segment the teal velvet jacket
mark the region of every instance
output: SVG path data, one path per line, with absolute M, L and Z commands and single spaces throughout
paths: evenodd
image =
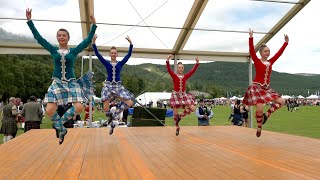
M 51 56 L 53 59 L 54 65 L 54 69 L 52 77 L 58 78 L 61 79 L 62 77 L 62 70 L 61 55 L 58 53 L 59 47 L 55 46 L 52 45 L 41 36 L 35 27 L 32 21 L 28 21 L 27 23 L 34 37 L 40 45 L 50 52 Z M 76 78 L 74 71 L 74 63 L 78 54 L 84 49 L 89 46 L 95 33 L 97 26 L 93 24 L 89 33 L 88 37 L 81 42 L 81 43 L 74 48 L 70 48 L 68 53 L 65 56 L 65 61 L 66 59 L 65 66 L 66 66 L 65 70 L 66 74 L 65 76 L 67 80 L 74 78 Z

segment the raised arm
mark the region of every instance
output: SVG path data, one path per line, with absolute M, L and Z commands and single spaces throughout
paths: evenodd
M 193 75 L 199 66 L 199 61 L 198 57 L 195 58 L 196 62 L 196 63 L 192 69 L 186 74 L 185 75 L 185 76 L 187 79 Z
M 130 39 L 128 35 L 126 38 L 130 44 L 129 49 L 127 54 L 123 59 L 123 60 L 118 63 L 122 66 L 129 60 L 130 56 L 131 57 L 133 46 L 131 39 Z
M 288 35 L 285 34 L 284 36 L 285 40 L 284 44 L 282 46 L 276 54 L 269 60 L 272 65 L 280 56 L 281 56 L 288 44 L 289 40 L 289 39 Z
M 26 13 L 27 23 L 34 37 L 41 46 L 45 48 L 45 49 L 51 53 L 54 53 L 57 49 L 58 48 L 52 45 L 43 38 L 37 30 L 34 25 L 32 19 L 31 21 L 32 13 L 32 9 L 26 9 Z
M 90 18 L 92 22 L 93 23 L 90 31 L 86 39 L 83 40 L 78 46 L 74 48 L 74 52 L 73 53 L 77 55 L 78 54 L 84 49 L 89 46 L 92 41 L 94 35 L 97 27 L 96 25 L 96 21 L 94 16 L 92 15 L 90 15 Z
M 101 54 L 99 53 L 95 43 L 97 36 L 96 34 L 95 34 L 92 40 L 92 46 L 96 56 L 97 56 L 101 63 L 102 63 L 106 68 L 109 63 L 110 65 L 109 61 L 105 60 Z
M 171 59 L 172 55 L 170 55 L 167 57 L 166 64 L 167 70 L 171 77 L 174 77 L 175 75 L 175 74 L 172 70 L 170 66 L 169 60 Z
M 260 62 L 259 58 L 257 56 L 254 48 L 253 39 L 253 31 L 250 27 L 249 30 L 249 52 L 251 57 L 254 62 L 258 62 L 256 61 Z

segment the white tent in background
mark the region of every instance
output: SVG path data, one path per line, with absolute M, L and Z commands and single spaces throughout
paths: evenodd
M 299 99 L 303 99 L 306 98 L 301 95 L 299 95 L 298 97 Z
M 282 95 L 281 98 L 286 99 L 293 98 L 291 96 L 287 95 Z
M 153 107 L 156 107 L 157 105 L 156 101 L 157 102 L 159 100 L 167 100 L 167 104 L 169 103 L 168 99 L 169 100 L 171 96 L 171 93 L 163 92 L 146 92 L 142 94 L 137 97 L 136 99 L 140 104 L 145 105 L 149 104 L 149 103 L 152 99 L 153 105 Z
M 240 99 L 238 97 L 234 96 L 229 99 L 231 100 Z
M 94 102 L 96 103 L 100 103 L 101 102 L 101 98 L 98 97 L 94 95 L 95 96 L 92 96 Z
M 308 99 L 318 99 L 320 97 L 316 95 L 311 95 L 306 98 Z

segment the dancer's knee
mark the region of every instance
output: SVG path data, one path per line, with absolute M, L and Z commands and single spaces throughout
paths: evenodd
M 80 103 L 74 103 L 73 105 L 75 109 L 75 112 L 79 114 L 81 113 L 83 109 L 83 105 Z
M 256 114 L 255 117 L 257 118 L 261 118 L 263 114 L 263 111 L 261 110 L 256 110 Z
M 125 103 L 127 106 L 129 108 L 133 106 L 133 101 L 129 100 L 125 101 Z
M 48 103 L 46 107 L 46 112 L 49 117 L 53 116 L 54 114 L 57 110 L 57 105 L 54 103 Z

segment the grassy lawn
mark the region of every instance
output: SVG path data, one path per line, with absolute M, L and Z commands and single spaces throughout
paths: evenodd
M 286 107 L 282 108 L 274 113 L 269 119 L 267 123 L 263 127 L 263 129 L 271 131 L 303 136 L 315 138 L 320 138 L 320 119 L 318 115 L 320 110 L 320 106 L 303 106 L 295 112 L 287 111 Z M 214 116 L 211 120 L 210 125 L 217 126 L 230 125 L 230 121 L 227 120 L 230 114 L 230 106 L 217 106 L 213 108 Z M 197 119 L 194 112 L 182 119 L 180 126 L 197 126 Z M 41 128 L 52 128 L 51 120 L 47 117 L 44 117 L 42 125 L 41 123 Z M 94 120 L 98 120 L 98 118 L 106 119 L 104 113 L 95 111 Z M 166 125 L 173 126 L 173 117 L 166 117 Z M 0 144 L 2 144 L 3 134 L 0 134 Z M 18 135 L 22 134 L 24 130 L 19 130 Z M 256 127 L 255 118 L 254 121 L 254 128 Z M 268 107 L 266 105 L 265 109 L 266 111 Z M 130 117 L 129 115 L 128 120 L 129 122 Z M 82 114 L 83 119 L 84 114 Z M 255 109 L 252 110 L 255 112 Z

